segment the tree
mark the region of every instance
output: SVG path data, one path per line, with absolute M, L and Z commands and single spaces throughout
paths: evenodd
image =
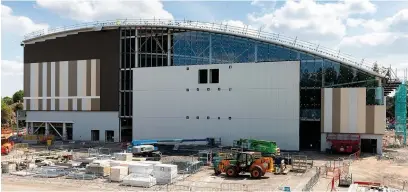
M 13 113 L 13 112 L 9 105 L 7 105 L 2 99 L 1 102 L 1 123 L 4 124 L 11 124 Z
M 10 104 L 11 109 L 15 112 L 20 111 L 18 110 L 23 110 L 24 108 L 23 103 L 15 103 L 11 105 Z
M 16 92 L 13 94 L 13 101 L 14 103 L 23 102 L 24 93 L 23 90 L 20 90 Z
M 7 96 L 2 99 L 5 103 L 5 104 L 9 105 L 13 104 L 13 99 Z

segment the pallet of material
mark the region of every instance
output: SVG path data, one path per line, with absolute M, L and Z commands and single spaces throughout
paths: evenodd
M 132 153 L 114 153 L 115 160 L 124 161 L 132 161 L 132 157 L 133 157 Z
M 149 188 L 155 185 L 156 185 L 156 179 L 153 177 L 149 175 L 139 174 L 131 174 L 123 178 L 123 183 L 121 184 L 125 185 L 138 187 L 142 187 Z
M 169 184 L 174 182 L 174 181 L 177 177 L 178 176 L 177 165 L 167 164 L 158 164 L 154 166 L 153 171 L 153 177 L 157 178 L 156 179 L 157 184 Z
M 151 164 L 135 163 L 133 163 L 128 165 L 130 175 L 132 173 L 139 174 L 143 174 L 147 175 L 152 173 L 153 171 L 153 167 L 155 167 Z
M 128 174 L 128 167 L 122 166 L 113 166 L 115 167 L 111 167 L 111 170 L 110 177 L 109 177 L 111 181 L 118 182 L 122 181 L 124 177 L 125 178 Z
M 105 177 L 106 175 L 107 177 L 110 173 L 110 167 L 108 166 L 104 166 L 91 164 L 86 167 L 86 173 L 91 174 L 93 174 Z

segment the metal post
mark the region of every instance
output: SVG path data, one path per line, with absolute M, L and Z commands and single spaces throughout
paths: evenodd
M 32 135 L 34 134 L 34 123 L 32 122 L 30 122 L 30 125 L 29 134 Z
M 167 39 L 167 66 L 171 66 L 171 34 L 169 29 L 168 28 Z
M 49 123 L 45 123 L 45 135 L 48 136 L 49 134 Z
M 135 68 L 139 67 L 138 56 L 138 47 L 139 49 L 138 42 L 138 29 L 135 29 Z
M 67 133 L 66 124 L 64 121 L 63 126 L 63 140 L 67 140 Z

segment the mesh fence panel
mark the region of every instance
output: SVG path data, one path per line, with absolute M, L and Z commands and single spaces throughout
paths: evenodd
M 406 138 L 407 112 L 406 102 L 407 96 L 407 89 L 404 81 L 397 89 L 395 95 L 395 130 L 397 135 L 402 135 L 404 138 L 404 145 L 406 145 Z

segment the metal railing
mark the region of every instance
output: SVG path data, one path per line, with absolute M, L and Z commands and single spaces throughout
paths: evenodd
M 313 187 L 318 181 L 320 177 L 321 169 L 320 167 L 316 167 L 316 171 L 315 175 L 311 177 L 311 178 L 307 183 L 302 190 L 303 191 L 310 191 Z
M 150 27 L 148 26 L 155 27 L 181 28 L 193 30 L 205 30 L 213 32 L 218 32 L 241 36 L 249 37 L 254 39 L 273 43 L 282 45 L 318 55 L 320 55 L 333 60 L 365 69 L 373 73 L 378 73 L 373 71 L 373 67 L 377 62 L 370 61 L 365 59 L 358 59 L 348 54 L 343 53 L 339 50 L 335 50 L 316 44 L 300 40 L 280 34 L 262 31 L 262 29 L 257 30 L 248 28 L 248 26 L 243 28 L 221 23 L 214 23 L 185 20 L 172 20 L 150 19 L 120 19 L 116 20 L 112 20 L 97 22 L 91 22 L 72 25 L 41 30 L 30 33 L 24 36 L 24 41 L 34 40 L 36 38 L 59 33 L 64 32 L 86 29 L 96 29 L 103 27 L 135 26 Z M 387 66 L 382 68 L 388 68 Z M 385 73 L 386 71 L 380 73 Z

